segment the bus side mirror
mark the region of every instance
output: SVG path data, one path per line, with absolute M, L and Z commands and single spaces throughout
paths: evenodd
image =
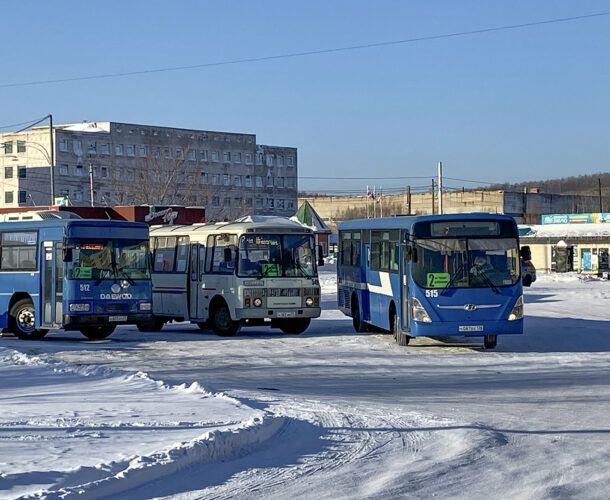
M 523 246 L 522 248 L 521 246 L 520 253 L 521 259 L 525 261 L 531 260 L 531 251 L 529 246 Z
M 407 245 L 407 256 L 413 263 L 417 263 L 418 259 L 417 251 L 415 247 L 411 245 Z
M 64 247 L 63 257 L 63 261 L 66 262 L 71 262 L 73 258 L 72 248 L 66 248 Z
M 224 250 L 224 261 L 227 262 L 227 263 L 232 261 L 232 253 L 231 248 L 227 247 L 225 247 Z

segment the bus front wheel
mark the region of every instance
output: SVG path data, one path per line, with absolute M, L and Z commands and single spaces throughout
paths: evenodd
M 211 322 L 213 331 L 220 336 L 234 336 L 239 330 L 241 326 L 241 322 L 232 320 L 228 306 L 223 303 L 215 307 L 212 313 Z
M 279 328 L 286 334 L 299 334 L 305 331 L 309 327 L 311 320 L 310 318 L 299 318 L 301 319 L 288 320 L 284 320 L 280 323 Z
M 157 332 L 161 331 L 165 323 L 166 322 L 162 319 L 155 317 L 149 322 L 143 322 L 136 325 L 138 330 L 141 332 Z
M 103 339 L 109 336 L 115 330 L 116 326 L 114 325 L 101 325 L 99 326 L 94 326 L 84 327 L 80 329 L 80 332 L 88 338 L 92 340 L 98 340 Z
M 396 342 L 400 346 L 407 346 L 411 338 L 410 336 L 400 331 L 398 322 L 398 318 L 393 308 L 392 307 L 390 315 L 390 326 L 392 335 Z
M 492 349 L 496 347 L 497 343 L 497 335 L 485 335 L 484 338 L 484 345 L 485 349 Z
M 11 309 L 9 315 L 9 330 L 19 338 L 25 340 L 38 340 L 43 338 L 48 331 L 44 329 L 36 329 L 35 324 L 35 309 L 30 299 L 21 299 L 14 304 Z

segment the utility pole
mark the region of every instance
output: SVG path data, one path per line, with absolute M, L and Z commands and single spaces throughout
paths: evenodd
M 601 178 L 598 178 L 599 196 L 599 208 L 601 214 L 603 211 L 603 200 L 602 195 Z
M 89 177 L 90 197 L 90 206 L 94 208 L 94 195 L 93 174 L 93 167 L 91 159 L 89 159 Z
M 432 201 L 431 205 L 432 209 L 432 215 L 436 214 L 435 213 L 435 182 L 433 178 L 431 181 L 432 182 L 431 187 L 431 195 Z
M 49 122 L 49 129 L 50 151 L 50 176 L 51 206 L 55 206 L 55 186 L 54 163 L 54 148 L 53 125 L 53 121 L 52 114 L 48 114 Z
M 410 185 L 408 186 L 407 187 L 407 214 L 410 215 L 411 213 L 411 189 Z
M 438 162 L 438 189 L 439 193 L 438 202 L 438 213 L 442 215 L 443 214 L 442 193 L 442 162 Z

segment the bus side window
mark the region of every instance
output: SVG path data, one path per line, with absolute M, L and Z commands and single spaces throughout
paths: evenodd
M 176 272 L 185 272 L 187 268 L 189 244 L 189 236 L 181 236 L 183 237 L 178 237 L 178 241 L 176 263 Z

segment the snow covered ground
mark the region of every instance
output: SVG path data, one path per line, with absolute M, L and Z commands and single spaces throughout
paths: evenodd
M 143 334 L 132 328 L 120 328 L 106 341 L 89 341 L 78 333 L 53 332 L 41 341 L 23 342 L 10 337 L 0 338 L 0 498 L 154 498 L 431 498 L 608 498 L 610 479 L 610 282 L 573 275 L 539 275 L 537 283 L 525 291 L 526 319 L 524 336 L 500 337 L 495 351 L 483 351 L 480 338 L 415 339 L 409 347 L 397 347 L 388 335 L 352 332 L 351 321 L 336 310 L 334 269 L 327 265 L 321 272 L 324 312 L 303 335 L 290 336 L 265 328 L 243 329 L 235 338 L 220 338 L 187 324 L 171 325 L 159 333 Z

